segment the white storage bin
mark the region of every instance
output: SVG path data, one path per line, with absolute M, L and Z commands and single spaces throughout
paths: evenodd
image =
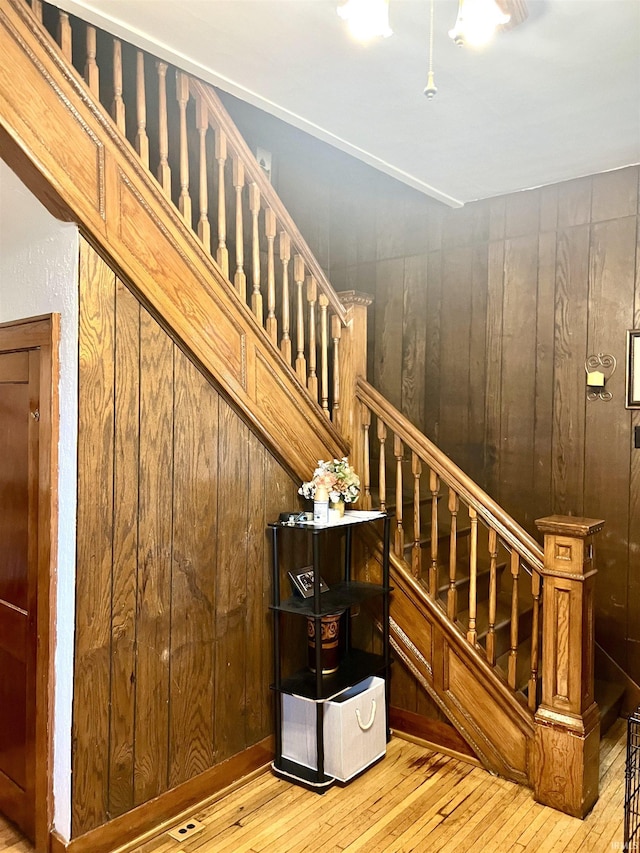
M 369 677 L 330 700 L 324 702 L 323 724 L 324 740 L 324 773 L 341 781 L 347 781 L 386 753 L 386 716 L 384 680 L 378 677 Z M 282 694 L 282 756 L 312 769 L 317 769 L 316 712 L 316 701 L 297 696 Z

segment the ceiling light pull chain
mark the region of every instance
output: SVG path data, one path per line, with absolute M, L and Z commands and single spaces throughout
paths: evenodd
M 424 90 L 424 94 L 430 101 L 436 95 L 437 91 L 434 80 L 433 63 L 433 51 L 434 29 L 434 12 L 435 0 L 430 0 L 430 26 L 429 49 L 429 61 L 427 85 Z

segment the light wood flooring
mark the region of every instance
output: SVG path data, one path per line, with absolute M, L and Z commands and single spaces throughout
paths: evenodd
M 473 850 L 479 853 L 607 853 L 622 850 L 626 722 L 620 719 L 601 742 L 600 799 L 583 822 L 535 803 L 529 790 L 490 775 L 481 769 L 396 737 L 390 742 L 386 759 L 345 787 L 335 786 L 321 797 L 266 773 L 193 814 L 205 827 L 190 837 L 177 842 L 164 833 L 135 846 L 127 846 L 127 853 L 271 853 L 354 851 L 401 853 L 462 853 Z M 6 824 L 0 823 L 0 853 L 28 853 L 32 849 Z

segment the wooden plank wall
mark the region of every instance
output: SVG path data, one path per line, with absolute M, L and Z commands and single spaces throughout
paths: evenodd
M 73 729 L 73 838 L 189 779 L 269 735 L 272 729 L 271 697 L 270 552 L 265 527 L 282 510 L 297 506 L 296 484 L 222 397 L 89 245 L 82 242 L 80 270 L 80 376 L 77 594 Z
M 640 241 L 638 237 L 639 169 L 634 167 L 449 209 L 336 150 L 228 96 L 224 102 L 250 143 L 273 151 L 275 186 L 338 289 L 356 288 L 376 296 L 370 315 L 369 380 L 500 502 L 526 529 L 535 534 L 535 518 L 555 512 L 606 518 L 598 549 L 597 638 L 637 682 L 640 676 L 640 450 L 633 450 L 633 426 L 640 425 L 640 416 L 624 407 L 626 329 L 640 327 Z M 619 365 L 609 387 L 614 396 L 610 403 L 586 401 L 584 360 L 589 354 L 613 353 Z

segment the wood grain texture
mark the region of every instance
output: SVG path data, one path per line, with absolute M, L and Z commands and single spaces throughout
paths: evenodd
M 72 759 L 72 833 L 79 834 L 107 820 L 109 753 L 109 727 L 113 510 L 114 367 L 114 311 L 115 275 L 86 242 L 81 241 L 80 260 L 79 343 L 78 483 L 75 648 L 75 672 L 82 676 L 75 679 L 73 710 L 74 747 Z
M 265 526 L 285 509 L 298 506 L 297 484 L 224 398 L 91 248 L 81 243 L 81 384 L 82 388 L 80 462 L 89 479 L 79 493 L 77 666 L 73 728 L 74 768 L 73 839 L 102 839 L 99 827 L 124 820 L 172 792 L 185 790 L 270 734 L 272 722 L 270 617 L 271 581 Z

